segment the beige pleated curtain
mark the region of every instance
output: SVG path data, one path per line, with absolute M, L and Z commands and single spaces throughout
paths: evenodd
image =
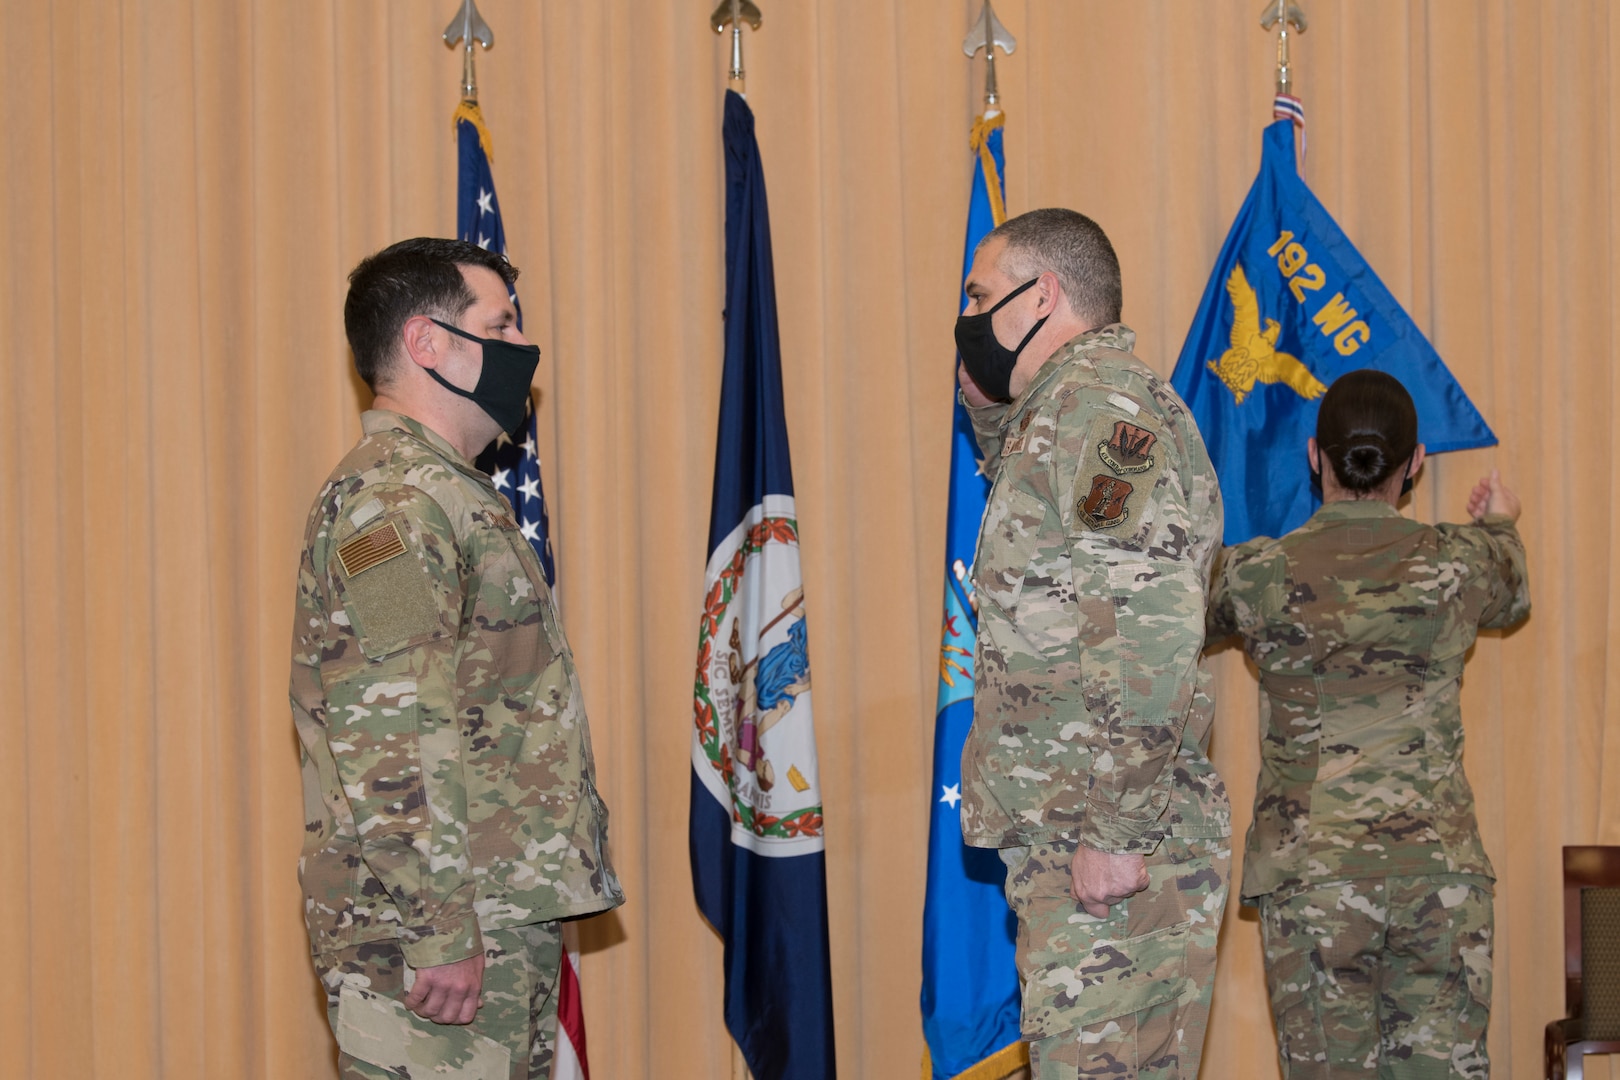
M 461 60 L 437 39 L 456 0 L 0 0 L 8 47 L 0 68 L 0 565 L 5 576 L 0 635 L 11 698 L 0 762 L 0 1076 L 51 1079 L 327 1078 L 334 1057 L 303 935 L 294 869 L 304 820 L 285 688 L 295 565 L 305 512 L 324 474 L 356 437 L 365 395 L 350 371 L 339 315 L 349 267 L 396 238 L 454 231 L 454 110 Z M 1499 1076 L 1538 1076 L 1543 1024 L 1562 1014 L 1560 844 L 1620 841 L 1620 694 L 1615 415 L 1620 17 L 1604 0 L 1305 0 L 1312 24 L 1293 52 L 1309 119 L 1308 182 L 1433 341 L 1502 441 L 1498 448 L 1431 458 L 1410 507 L 1422 520 L 1459 519 L 1473 479 L 1495 464 L 1523 497 L 1536 611 L 1526 627 L 1481 638 L 1464 684 L 1469 769 L 1499 881 L 1492 1054 Z M 529 335 L 542 346 L 543 448 L 566 624 L 581 666 L 627 906 L 583 928 L 589 1054 L 597 1080 L 729 1077 L 720 946 L 693 906 L 686 843 L 691 688 L 722 356 L 723 175 L 719 128 L 727 43 L 707 29 L 710 0 L 482 0 L 498 46 L 479 58 L 480 87 Z M 839 1073 L 846 1078 L 915 1077 L 922 1049 L 917 998 L 959 259 L 982 71 L 959 47 L 980 0 L 761 0 L 766 28 L 747 40 L 749 87 L 768 179 L 825 797 Z M 1002 64 L 1009 209 L 1072 205 L 1105 225 L 1124 263 L 1126 313 L 1145 359 L 1167 374 L 1257 162 L 1272 91 L 1274 40 L 1257 28 L 1258 0 L 1002 0 L 997 10 L 1020 44 Z M 1217 1080 L 1276 1074 L 1254 913 L 1229 911 L 1203 1076 Z M 1256 767 L 1256 686 L 1240 654 L 1222 653 L 1216 756 L 1244 825 Z

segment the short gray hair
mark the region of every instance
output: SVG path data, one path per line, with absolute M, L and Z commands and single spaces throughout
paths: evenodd
M 1047 208 L 1030 211 L 1006 221 L 984 237 L 979 247 L 999 236 L 1007 242 L 1001 261 L 1001 270 L 1019 284 L 1049 271 L 1057 277 L 1075 315 L 1090 322 L 1093 327 L 1119 322 L 1122 300 L 1120 268 L 1114 249 L 1103 230 L 1091 219 L 1075 211 L 1059 208 Z

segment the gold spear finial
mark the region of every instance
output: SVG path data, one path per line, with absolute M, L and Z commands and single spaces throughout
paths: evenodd
M 742 25 L 746 22 L 756 33 L 762 25 L 762 13 L 752 0 L 720 0 L 720 4 L 711 15 L 710 24 L 717 34 L 723 34 L 728 24 L 731 29 L 731 62 L 728 77 L 729 82 L 738 93 L 744 93 L 746 76 L 743 60 Z
M 1262 14 L 1260 24 L 1264 30 L 1270 31 L 1274 27 L 1278 27 L 1277 78 L 1277 93 L 1292 96 L 1292 73 L 1289 53 L 1290 25 L 1301 34 L 1307 30 L 1307 21 L 1301 8 L 1288 0 L 1269 0 Z

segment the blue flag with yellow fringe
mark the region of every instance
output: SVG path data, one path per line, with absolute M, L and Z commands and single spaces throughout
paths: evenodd
M 1265 128 L 1260 171 L 1224 244 L 1170 381 L 1193 414 L 1216 469 L 1225 506 L 1225 543 L 1236 544 L 1257 536 L 1280 536 L 1304 523 L 1319 504 L 1306 463 L 1305 442 L 1314 432 L 1320 397 L 1337 376 L 1352 370 L 1371 367 L 1397 377 L 1412 395 L 1418 415 L 1420 440 L 1430 454 L 1495 445 L 1496 437 L 1424 335 L 1390 293 L 1300 177 L 1295 163 L 1294 124 L 1282 119 Z
M 1017 925 L 1003 893 L 1005 869 L 995 850 L 969 847 L 963 841 L 959 814 L 962 748 L 972 723 L 976 610 L 972 595 L 971 568 L 989 488 L 969 417 L 959 398 L 954 407 L 948 505 L 944 608 L 937 703 L 923 941 L 921 1007 L 927 1050 L 924 1078 L 1002 1078 L 1027 1059 L 1020 1034 L 1020 994 L 1013 952 Z M 1002 137 L 1003 113 L 977 120 L 970 139 L 976 155 L 969 207 L 962 278 L 964 286 L 977 244 L 1005 218 Z

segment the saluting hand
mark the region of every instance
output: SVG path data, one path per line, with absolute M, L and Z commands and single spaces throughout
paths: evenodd
M 1506 515 L 1516 522 L 1521 515 L 1521 504 L 1519 498 L 1501 480 L 1498 469 L 1493 469 L 1488 476 L 1481 478 L 1472 491 L 1467 507 L 1469 515 L 1476 520 L 1488 514 L 1499 514 Z
M 417 969 L 414 985 L 401 1001 L 421 1018 L 440 1024 L 464 1025 L 472 1022 L 481 1003 L 481 988 L 485 956 L 481 952 L 464 960 L 448 964 Z
M 1147 887 L 1150 881 L 1143 856 L 1136 854 L 1114 854 L 1079 846 L 1071 862 L 1072 893 L 1087 913 L 1097 918 L 1107 918 L 1110 906 Z

